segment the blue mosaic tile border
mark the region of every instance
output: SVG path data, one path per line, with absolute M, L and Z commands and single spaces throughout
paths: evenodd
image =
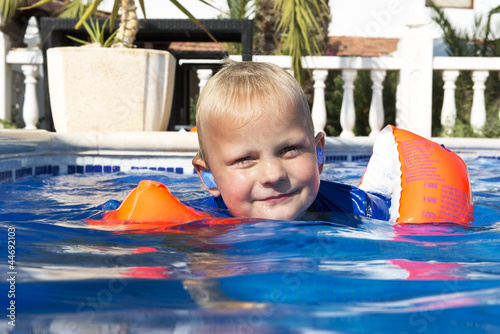
M 184 172 L 184 168 L 182 167 L 137 167 L 133 166 L 132 165 L 131 170 L 148 170 L 166 172 L 180 174 L 185 174 Z
M 89 173 L 108 174 L 113 173 L 120 172 L 121 169 L 120 166 L 100 165 L 69 165 L 67 166 L 68 170 L 68 174 L 85 174 Z
M 371 158 L 371 154 L 364 154 L 362 155 L 334 155 L 326 156 L 325 163 L 340 162 L 342 162 L 353 161 L 351 162 L 363 160 L 368 160 Z
M 45 175 L 58 175 L 61 168 L 57 165 L 45 165 L 47 166 L 25 167 L 10 170 L 0 171 L 0 182 L 8 182 L 22 178 L 27 177 Z
M 0 160 L 0 183 L 7 182 L 12 182 L 21 178 L 46 175 L 75 174 L 110 174 L 119 172 L 150 171 L 154 171 L 179 174 L 197 174 L 191 164 L 191 158 L 185 159 L 178 159 L 169 160 L 169 158 L 159 159 L 155 158 L 119 157 L 107 157 L 83 156 L 66 159 L 68 156 L 64 156 L 50 157 L 49 160 L 60 164 L 43 164 L 45 157 L 41 156 L 29 156 L 22 159 Z M 325 159 L 325 163 L 368 160 L 371 155 L 363 154 L 357 155 L 340 154 L 336 155 L 326 155 Z M 165 162 L 170 162 L 175 166 L 160 166 Z M 36 166 L 37 163 L 42 163 L 42 166 Z
M 8 182 L 13 180 L 13 172 L 11 171 L 4 171 L 0 172 L 0 183 L 3 182 Z
M 500 156 L 479 156 L 476 158 L 481 159 L 485 159 L 500 160 Z

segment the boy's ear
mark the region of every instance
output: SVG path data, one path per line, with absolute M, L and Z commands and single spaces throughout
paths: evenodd
M 325 160 L 324 156 L 325 140 L 325 134 L 322 130 L 316 134 L 315 138 L 317 157 L 319 173 L 321 174 L 322 172 Z
M 200 179 L 211 195 L 215 197 L 221 196 L 219 191 L 215 182 L 213 176 L 204 160 L 196 156 L 192 161 L 193 166 L 197 173 Z

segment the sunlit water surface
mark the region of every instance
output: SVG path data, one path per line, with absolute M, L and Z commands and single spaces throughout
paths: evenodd
M 0 184 L 0 231 L 3 259 L 0 263 L 2 275 L 15 271 L 15 297 L 7 295 L 13 286 L 4 278 L 0 284 L 0 298 L 3 310 L 15 300 L 15 328 L 8 324 L 9 316 L 0 320 L 0 332 L 41 333 L 136 333 L 140 332 L 205 333 L 304 333 L 312 331 L 399 333 L 454 332 L 500 332 L 500 163 L 493 159 L 468 160 L 475 202 L 475 223 L 471 226 L 422 224 L 402 226 L 343 214 L 333 214 L 311 217 L 311 221 L 284 221 L 250 220 L 240 224 L 206 227 L 199 221 L 190 233 L 155 232 L 130 233 L 92 229 L 84 219 L 99 217 L 104 210 L 117 205 L 143 178 L 164 182 L 179 199 L 187 200 L 207 195 L 195 175 L 157 174 L 70 175 L 28 178 L 9 184 Z M 327 164 L 322 178 L 357 185 L 367 162 Z M 7 243 L 9 228 L 15 231 L 15 267 L 9 269 Z

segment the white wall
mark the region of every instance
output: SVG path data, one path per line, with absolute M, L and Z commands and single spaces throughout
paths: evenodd
M 398 38 L 402 37 L 408 29 L 406 25 L 413 1 L 424 1 L 422 0 L 329 0 L 332 16 L 332 22 L 329 29 L 330 35 L 337 36 L 352 36 Z M 463 29 L 467 29 L 473 26 L 475 16 L 487 13 L 490 9 L 500 5 L 500 0 L 474 0 L 474 9 L 445 9 L 446 14 L 455 25 Z M 206 0 L 220 11 L 203 4 L 197 0 L 182 0 L 181 2 L 195 17 L 202 19 L 217 18 L 227 12 L 227 0 Z M 146 0 L 146 13 L 148 18 L 185 18 L 187 17 L 168 0 Z M 427 19 L 428 24 L 427 28 L 434 38 L 440 37 L 440 32 L 428 16 Z M 106 10 L 110 10 L 114 0 L 104 0 L 100 8 Z M 142 12 L 138 8 L 138 15 L 142 18 Z M 497 14 L 498 22 L 500 22 L 500 14 Z M 431 12 L 427 9 L 427 13 Z

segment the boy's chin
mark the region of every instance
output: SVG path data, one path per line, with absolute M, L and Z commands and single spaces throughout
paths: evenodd
M 279 220 L 293 220 L 302 212 L 294 212 L 290 210 L 272 210 L 274 211 L 265 212 L 255 216 L 254 218 L 264 219 Z

